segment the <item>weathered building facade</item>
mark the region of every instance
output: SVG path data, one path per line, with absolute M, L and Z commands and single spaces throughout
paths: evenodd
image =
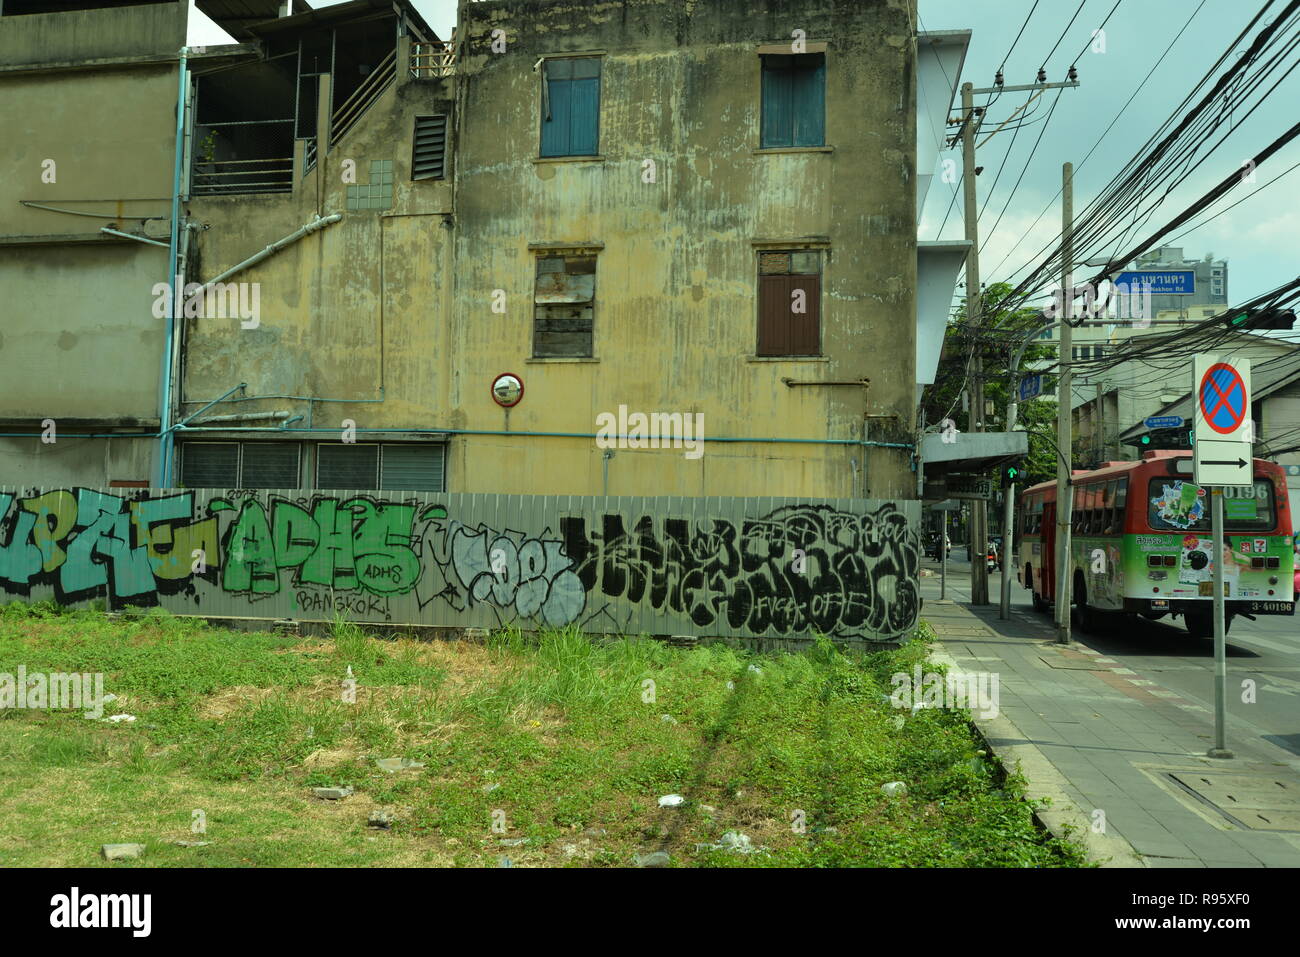
M 6 322 L 5 336 L 37 357 L 0 397 L 8 433 L 33 431 L 48 417 L 69 435 L 131 430 L 156 435 L 131 442 L 90 437 L 67 470 L 47 470 L 62 440 L 33 456 L 31 438 L 3 438 L 11 482 L 146 482 L 197 487 L 382 488 L 551 494 L 914 497 L 916 186 L 915 30 L 906 1 L 491 0 L 462 3 L 456 40 L 443 43 L 406 3 L 359 0 L 315 11 L 266 2 L 266 19 L 249 18 L 248 4 L 206 0 L 199 5 L 241 43 L 186 53 L 182 139 L 172 134 L 185 4 L 166 3 L 7 17 L 34 37 L 76 37 L 57 57 L 32 46 L 5 47 L 3 107 L 32 142 L 5 152 L 4 303 L 42 302 L 41 311 Z M 159 296 L 169 250 L 118 235 L 166 243 L 174 158 L 180 154 L 177 256 L 190 297 Z M 68 155 L 56 188 L 41 185 L 37 154 Z M 90 49 L 79 16 L 123 25 L 100 33 L 112 51 Z M 27 201 L 115 217 L 101 220 L 17 205 Z M 173 337 L 158 314 L 169 298 L 177 308 Z M 501 375 L 517 379 L 522 395 L 492 391 Z M 93 291 L 103 309 L 61 300 Z
M 164 331 L 151 313 L 149 289 L 167 277 L 167 239 L 175 141 L 176 55 L 185 40 L 187 8 L 182 0 L 129 6 L 98 4 L 93 8 L 41 14 L 44 4 L 12 0 L 0 9 L 0 282 L 0 472 L 6 481 L 57 484 L 147 480 L 157 444 Z
M 908 0 L 548 0 L 462 1 L 455 38 L 440 40 L 405 0 L 355 0 L 314 11 L 304 0 L 196 0 L 238 42 L 204 49 L 184 47 L 186 3 L 65 0 L 55 12 L 8 0 L 0 8 L 0 118 L 21 135 L 0 147 L 0 299 L 7 375 L 0 401 L 0 589 L 13 596 L 162 606 L 200 614 L 326 618 L 447 626 L 576 624 L 589 631 L 693 629 L 720 636 L 778 637 L 819 632 L 848 640 L 898 638 L 916 622 L 920 502 L 913 411 L 919 381 L 918 270 L 930 270 L 925 299 L 944 302 L 963 249 L 917 246 L 917 73 L 929 89 L 928 127 L 940 128 L 967 34 L 917 36 Z

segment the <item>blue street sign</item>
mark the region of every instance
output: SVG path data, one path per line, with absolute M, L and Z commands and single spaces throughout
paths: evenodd
M 1164 428 L 1177 428 L 1183 426 L 1184 420 L 1181 416 L 1170 415 L 1168 416 L 1157 416 L 1149 417 L 1144 420 L 1144 426 L 1149 429 Z
M 1020 380 L 1018 393 L 1020 401 L 1027 401 L 1041 394 L 1042 388 L 1042 376 L 1038 374 L 1023 376 Z
M 1195 291 L 1195 270 L 1153 270 L 1151 271 L 1133 271 L 1121 273 L 1113 279 L 1114 284 L 1127 287 L 1130 293 L 1144 291 L 1144 287 L 1149 285 L 1149 292 L 1153 295 L 1164 295 L 1169 294 L 1192 295 Z

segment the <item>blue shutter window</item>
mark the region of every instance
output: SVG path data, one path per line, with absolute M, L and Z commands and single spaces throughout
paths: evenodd
M 818 53 L 797 55 L 764 55 L 762 59 L 762 109 L 761 148 L 825 146 L 825 54 Z
M 544 72 L 541 125 L 541 157 L 551 157 L 596 155 L 598 151 L 600 88 L 600 60 L 594 57 L 549 59 L 542 64 Z

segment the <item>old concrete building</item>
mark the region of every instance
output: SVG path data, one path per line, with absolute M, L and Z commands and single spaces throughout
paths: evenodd
M 461 3 L 457 37 L 445 42 L 402 0 L 357 0 L 315 11 L 300 0 L 198 0 L 238 44 L 183 52 L 186 3 L 74 2 L 42 14 L 5 0 L 0 35 L 0 123 L 22 132 L 0 148 L 0 296 L 8 367 L 1 397 L 0 485 L 141 483 L 230 488 L 363 488 L 561 494 L 916 498 L 914 408 L 917 385 L 917 34 L 907 0 L 491 0 Z M 55 420 L 58 441 L 41 443 L 43 420 Z M 42 181 L 44 159 L 57 161 L 57 181 Z M 175 253 L 178 295 L 164 288 Z
M 150 311 L 152 286 L 166 280 L 177 83 L 176 55 L 185 40 L 187 5 L 182 0 L 126 6 L 111 3 L 53 4 L 7 0 L 0 9 L 0 234 L 0 484 L 96 484 L 149 479 L 159 425 L 159 383 L 166 332 Z

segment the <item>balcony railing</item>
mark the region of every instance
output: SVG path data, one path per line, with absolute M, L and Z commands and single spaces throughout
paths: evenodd
M 434 78 L 455 76 L 456 56 L 456 42 L 448 41 L 411 43 L 410 72 L 414 78 Z
M 192 190 L 193 195 L 212 195 L 281 192 L 292 192 L 293 161 L 292 157 L 240 160 L 209 161 L 199 160 L 194 163 Z
M 394 80 L 396 76 L 396 50 L 392 50 L 376 67 L 361 84 L 334 113 L 331 122 L 331 131 L 330 142 L 331 148 L 349 132 L 364 113 L 382 94 Z

